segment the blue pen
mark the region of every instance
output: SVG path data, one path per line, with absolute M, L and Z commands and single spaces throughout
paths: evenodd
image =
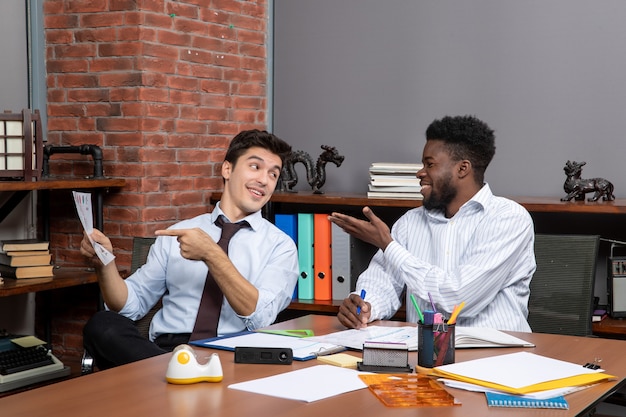
M 366 291 L 363 289 L 362 288 L 360 295 L 361 299 L 365 300 L 364 299 L 366 295 Z M 361 312 L 361 308 L 362 307 L 358 306 L 356 311 L 358 316 Z

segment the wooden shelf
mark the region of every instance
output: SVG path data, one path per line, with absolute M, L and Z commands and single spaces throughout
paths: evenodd
M 626 199 L 617 199 L 613 201 L 600 201 L 596 202 L 578 201 L 561 202 L 560 198 L 546 197 L 508 197 L 524 206 L 529 212 L 556 213 L 568 213 L 591 214 L 626 214 Z
M 606 317 L 602 321 L 598 322 L 594 322 L 592 326 L 594 335 L 601 337 L 619 339 L 626 339 L 626 319 Z
M 338 193 L 316 194 L 309 192 L 290 193 L 286 192 L 275 192 L 270 199 L 270 203 L 280 203 L 330 206 L 363 206 L 409 208 L 418 207 L 422 204 L 420 200 L 410 199 L 370 198 L 363 194 Z M 600 201 L 596 202 L 578 201 L 572 201 L 566 202 L 560 201 L 560 197 L 530 197 L 520 196 L 518 197 L 508 197 L 525 207 L 529 212 L 554 213 L 626 214 L 626 199 L 617 199 L 613 201 Z M 217 202 L 221 198 L 222 192 L 216 192 L 211 195 L 211 204 Z
M 335 315 L 339 312 L 339 308 L 343 302 L 343 300 L 331 300 L 327 301 L 294 299 L 287 308 L 290 312 L 303 312 L 306 314 L 318 314 Z M 403 305 L 394 316 L 392 319 L 402 321 L 406 319 L 406 315 L 405 306 Z
M 29 182 L 21 181 L 0 181 L 0 192 L 7 191 L 29 191 L 42 190 L 65 189 L 88 189 L 114 187 L 123 187 L 126 183 L 125 179 L 119 178 L 87 179 L 66 179 L 52 178 L 50 179 L 42 179 L 38 181 Z
M 8 278 L 4 278 L 4 283 L 0 285 L 0 297 L 36 292 L 69 287 L 97 282 L 97 278 L 95 272 L 82 268 L 59 267 L 54 269 L 54 277 L 44 278 L 14 279 Z

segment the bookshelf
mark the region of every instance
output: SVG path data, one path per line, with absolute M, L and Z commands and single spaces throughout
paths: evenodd
M 94 201 L 95 225 L 97 228 L 102 229 L 103 223 L 103 191 L 109 188 L 122 188 L 126 183 L 125 179 L 119 178 L 102 178 L 100 179 L 41 179 L 37 181 L 0 181 L 0 193 L 11 193 L 7 200 L 0 207 L 0 223 L 9 215 L 30 192 L 36 192 L 40 193 L 42 200 L 43 211 L 42 215 L 44 228 L 43 235 L 43 240 L 49 240 L 49 217 L 47 212 L 49 193 L 52 190 L 85 190 L 94 189 L 96 192 L 96 197 Z
M 102 230 L 103 226 L 103 193 L 110 188 L 121 188 L 126 184 L 126 180 L 119 178 L 47 179 L 42 178 L 37 181 L 0 181 L 0 193 L 9 195 L 0 207 L 0 224 L 10 214 L 29 193 L 36 192 L 41 199 L 42 209 L 39 215 L 43 220 L 43 240 L 49 240 L 49 228 L 50 220 L 48 210 L 49 193 L 53 190 L 95 190 L 94 207 L 95 226 Z M 44 291 L 94 283 L 98 281 L 95 272 L 86 269 L 61 267 L 55 269 L 53 279 L 34 278 L 24 279 L 5 279 L 0 288 L 0 297 L 4 297 L 21 294 Z M 45 340 L 51 341 L 51 318 L 49 312 L 45 310 Z
M 596 234 L 615 239 L 626 236 L 626 230 L 616 225 L 615 216 L 626 214 L 626 199 L 618 199 L 608 202 L 571 201 L 567 202 L 560 201 L 560 197 L 542 197 L 508 196 L 513 200 L 525 207 L 534 219 L 536 232 L 545 233 L 569 233 Z M 409 199 L 367 198 L 365 194 L 336 193 L 316 194 L 307 191 L 294 193 L 286 192 L 275 192 L 264 209 L 264 217 L 273 222 L 275 213 L 324 212 L 340 211 L 363 218 L 361 211 L 362 207 L 367 206 L 371 207 L 377 215 L 390 225 L 409 209 L 421 206 L 421 201 Z M 301 313 L 336 314 L 343 300 L 322 301 L 310 300 L 293 300 L 287 311 L 296 315 Z M 369 260 L 375 251 L 371 246 L 362 242 L 364 254 L 363 260 Z M 211 194 L 210 201 L 214 205 L 221 197 L 221 191 Z M 355 270 L 361 270 L 368 265 L 360 265 Z

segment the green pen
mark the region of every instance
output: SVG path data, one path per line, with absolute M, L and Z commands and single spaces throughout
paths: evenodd
M 412 302 L 414 307 L 418 314 L 420 322 L 424 323 L 424 317 L 421 311 L 413 294 L 410 294 L 410 298 Z

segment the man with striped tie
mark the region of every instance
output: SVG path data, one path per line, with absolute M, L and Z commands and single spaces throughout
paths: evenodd
M 287 143 L 266 131 L 248 130 L 240 133 L 232 140 L 221 168 L 224 184 L 222 196 L 213 211 L 175 224 L 166 230 L 156 231 L 157 238 L 149 253 L 146 264 L 125 280 L 121 278 L 114 261 L 106 265 L 94 260 L 106 311 L 97 312 L 84 327 L 84 345 L 100 369 L 108 368 L 168 352 L 189 341 L 264 327 L 274 322 L 278 313 L 289 305 L 299 272 L 296 246 L 292 239 L 261 216 L 261 209 L 269 200 L 276 186 L 284 160 L 291 148 Z M 150 323 L 150 341 L 141 336 L 133 322 L 145 315 L 162 297 L 162 306 Z M 112 252 L 111 241 L 97 229 L 89 236 Z M 93 259 L 95 251 L 86 235 L 81 244 L 81 253 Z

